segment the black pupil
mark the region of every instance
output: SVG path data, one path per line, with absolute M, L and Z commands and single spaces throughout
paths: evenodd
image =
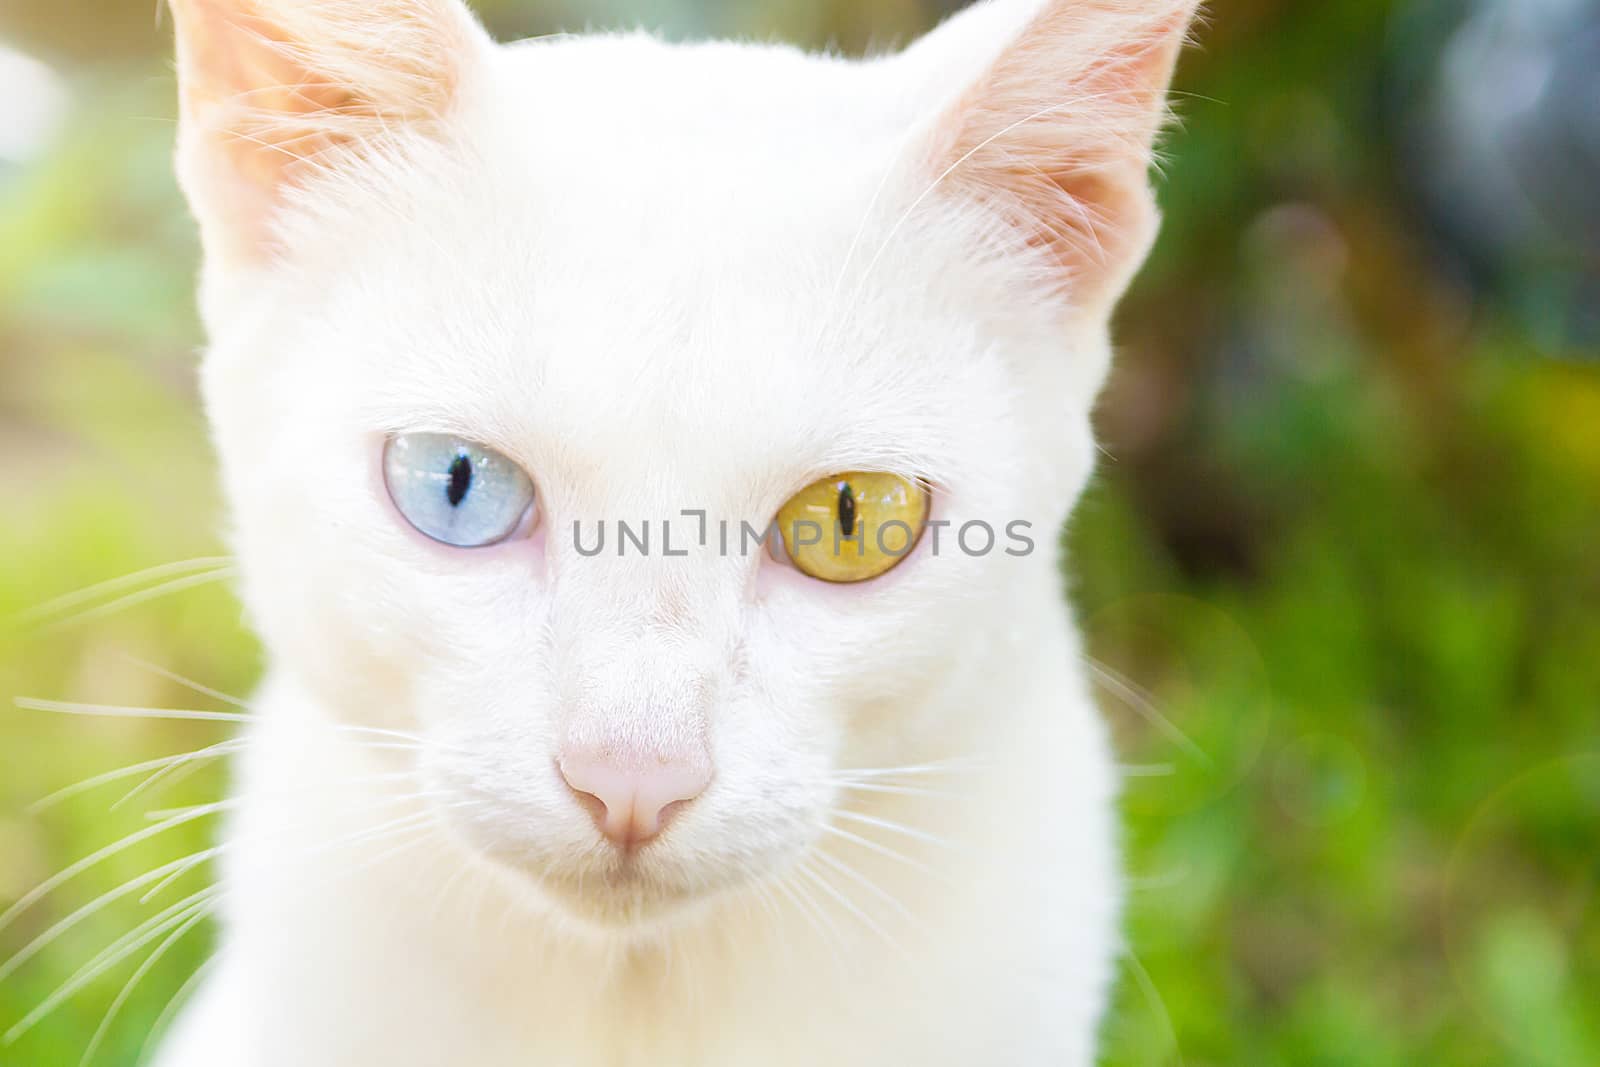
M 447 497 L 452 507 L 458 507 L 469 491 L 473 480 L 473 469 L 471 459 L 466 455 L 458 455 L 453 461 L 449 469 L 449 484 L 447 490 Z
M 838 510 L 839 519 L 843 535 L 847 537 L 853 536 L 857 519 L 857 506 L 852 487 L 847 483 L 841 483 L 839 487 Z

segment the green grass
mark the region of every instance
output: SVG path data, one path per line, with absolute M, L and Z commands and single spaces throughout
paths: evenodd
M 1074 532 L 1092 649 L 1152 689 L 1151 700 L 1205 755 L 1188 755 L 1121 701 L 1107 699 L 1131 761 L 1170 764 L 1172 776 L 1131 779 L 1127 794 L 1132 868 L 1152 881 L 1132 894 L 1131 943 L 1151 982 L 1128 982 L 1113 1029 L 1113 1063 L 1266 1064 L 1522 1064 L 1561 1067 L 1600 1063 L 1600 836 L 1600 575 L 1592 547 L 1600 542 L 1600 454 L 1583 434 L 1552 433 L 1549 417 L 1558 407 L 1586 408 L 1600 426 L 1600 387 L 1590 374 L 1485 356 L 1453 385 L 1452 443 L 1420 461 L 1418 441 L 1397 461 L 1390 432 L 1372 433 L 1382 382 L 1337 379 L 1275 393 L 1267 420 L 1290 420 L 1284 434 L 1323 436 L 1299 461 L 1275 450 L 1262 489 L 1283 512 L 1249 579 L 1181 578 L 1128 510 L 1114 476 L 1088 504 Z M 1253 437 L 1263 429 L 1243 417 L 1225 436 Z
M 1126 791 L 1130 961 L 1108 1029 L 1108 1063 L 1119 1067 L 1284 1065 L 1594 1067 L 1600 1057 L 1600 379 L 1592 353 L 1539 351 L 1490 298 L 1462 293 L 1424 252 L 1383 176 L 1384 151 L 1365 103 L 1370 71 L 1324 57 L 1376 55 L 1387 4 L 1349 4 L 1299 25 L 1271 3 L 1216 3 L 1212 43 L 1186 74 L 1188 128 L 1173 144 L 1166 190 L 1170 230 L 1123 316 L 1124 355 L 1101 420 L 1110 456 L 1067 535 L 1074 595 L 1095 657 L 1120 679 L 1101 690 L 1131 776 Z M 194 391 L 193 243 L 168 168 L 170 109 L 155 62 L 82 74 L 79 114 L 46 158 L 0 176 L 0 619 L 101 579 L 221 550 L 215 477 Z M 30 802 L 92 774 L 225 737 L 212 725 L 60 717 L 8 708 L 12 696 L 177 706 L 205 701 L 139 662 L 247 693 L 261 659 L 227 590 L 214 584 L 69 625 L 0 628 L 0 908 L 93 849 L 146 824 L 138 805 L 107 810 L 133 779 L 32 814 Z M 0 1027 L 12 1025 L 154 908 L 129 897 L 87 921 L 0 985 Z M 74 1064 L 143 952 L 93 982 L 0 1056 L 0 1064 L 40 1067 Z M 151 864 L 206 845 L 198 824 L 84 874 L 0 934 L 0 958 Z M 179 944 L 129 999 L 96 1062 L 134 1065 L 147 1032 L 207 948 L 203 934 Z M 223 772 L 212 767 L 151 801 L 165 808 L 217 797 Z

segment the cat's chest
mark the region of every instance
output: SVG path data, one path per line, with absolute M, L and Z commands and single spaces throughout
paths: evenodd
M 631 968 L 597 956 L 586 961 L 521 940 L 513 921 L 486 944 L 483 924 L 454 925 L 406 908 L 400 898 L 376 904 L 370 895 L 320 902 L 311 913 L 283 914 L 266 926 L 236 931 L 231 950 L 250 955 L 251 1001 L 268 1006 L 252 1044 L 263 1056 L 248 1063 L 333 1067 L 362 1063 L 417 1067 L 466 1062 L 476 1067 L 710 1067 L 919 1064 L 1088 1064 L 1088 1049 L 1072 1044 L 1092 1029 L 1101 965 L 1061 967 L 1060 960 L 1095 961 L 1107 946 L 1077 942 L 1071 929 L 1017 928 L 993 901 L 963 920 L 942 919 L 932 948 L 889 944 L 858 928 L 841 908 L 819 913 L 826 925 L 795 916 L 794 925 L 738 948 L 742 928 L 735 922 L 715 944 L 686 943 Z M 281 935 L 289 922 L 301 928 L 292 942 Z M 469 891 L 459 906 L 475 906 Z

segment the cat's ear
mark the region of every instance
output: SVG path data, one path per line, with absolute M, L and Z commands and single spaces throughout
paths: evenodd
M 1147 252 L 1159 219 L 1149 181 L 1155 141 L 1167 116 L 1167 88 L 1200 0 L 990 0 L 992 12 L 973 11 L 973 30 L 1005 32 L 996 54 L 935 126 L 930 172 L 942 193 L 991 203 L 1020 229 L 1028 243 L 1047 252 L 1052 271 L 1077 304 L 1096 306 L 1119 295 Z M 935 34 L 959 29 L 960 18 Z
M 175 23 L 181 112 L 178 160 L 180 179 L 201 224 L 209 256 L 234 261 L 258 259 L 266 250 L 271 217 L 289 187 L 325 169 L 352 165 L 386 139 L 426 132 L 448 113 L 464 74 L 488 40 L 459 0 L 169 0 Z

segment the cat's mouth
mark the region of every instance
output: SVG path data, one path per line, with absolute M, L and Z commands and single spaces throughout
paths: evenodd
M 566 910 L 608 926 L 624 926 L 664 920 L 691 907 L 709 895 L 653 873 L 635 857 L 624 856 L 604 869 L 577 874 L 543 872 L 537 879 L 541 889 Z
M 604 933 L 636 932 L 692 915 L 699 907 L 743 879 L 739 872 L 693 862 L 671 839 L 652 841 L 632 849 L 621 849 L 599 840 L 577 849 L 509 835 L 502 823 L 469 818 L 446 820 L 452 834 L 465 849 L 494 868 L 530 901 Z
M 493 857 L 501 867 L 524 884 L 545 905 L 582 925 L 604 934 L 636 934 L 684 920 L 698 912 L 725 887 L 674 876 L 662 870 L 663 864 L 635 855 L 618 855 L 612 862 L 576 870 L 533 866 L 501 856 Z

